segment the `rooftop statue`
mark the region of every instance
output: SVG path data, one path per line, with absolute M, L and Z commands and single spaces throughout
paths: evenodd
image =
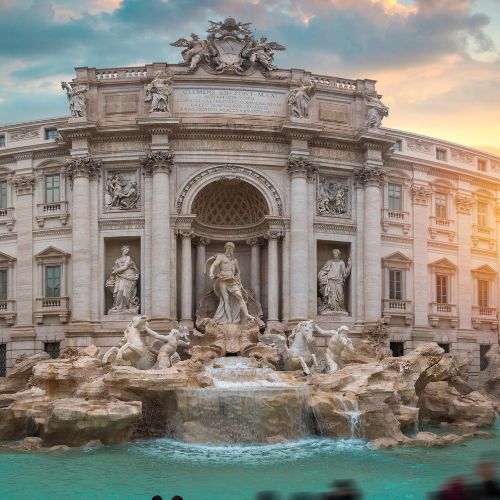
M 87 97 L 88 87 L 84 85 L 78 85 L 72 84 L 68 82 L 61 82 L 62 89 L 66 90 L 68 101 L 69 101 L 71 116 L 75 118 L 85 117 L 87 113 L 86 107 L 87 103 Z
M 170 45 L 177 47 L 184 47 L 182 54 L 183 60 L 181 64 L 189 66 L 188 72 L 192 73 L 202 64 L 218 73 L 228 72 L 242 74 L 253 68 L 258 68 L 266 77 L 271 77 L 271 72 L 277 68 L 273 65 L 274 51 L 282 50 L 286 48 L 275 42 L 270 42 L 263 36 L 258 40 L 253 36 L 249 27 L 251 23 L 245 23 L 237 22 L 234 18 L 228 17 L 222 22 L 209 21 L 211 25 L 207 31 L 207 39 L 203 40 L 195 33 L 191 33 L 191 40 L 181 38 Z
M 169 99 L 171 92 L 170 87 L 171 79 L 168 75 L 164 75 L 161 71 L 157 71 L 154 78 L 151 83 L 146 86 L 146 97 L 145 102 L 151 102 L 150 112 L 161 112 L 170 114 Z
M 367 115 L 364 126 L 365 130 L 366 129 L 380 128 L 381 124 L 383 118 L 388 116 L 389 112 L 389 108 L 385 106 L 377 95 L 370 95 L 364 94 L 364 101 L 368 108 Z
M 291 113 L 291 117 L 294 118 L 305 119 L 309 118 L 309 109 L 310 101 L 315 91 L 316 87 L 314 83 L 307 84 L 302 82 L 302 85 L 294 89 L 291 89 L 288 98 L 288 102 L 290 106 Z

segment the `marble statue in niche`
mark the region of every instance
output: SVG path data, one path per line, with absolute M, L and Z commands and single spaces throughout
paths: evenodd
M 113 304 L 107 314 L 119 313 L 123 312 L 137 314 L 139 310 L 140 303 L 137 294 L 137 284 L 140 274 L 134 261 L 129 254 L 130 250 L 129 246 L 125 245 L 121 247 L 121 256 L 116 259 L 110 275 L 106 282 L 106 287 L 112 290 L 113 296 Z
M 87 105 L 87 97 L 88 87 L 84 85 L 72 85 L 68 82 L 61 82 L 61 86 L 63 90 L 66 90 L 67 96 L 68 101 L 70 106 L 70 112 L 72 117 L 75 118 L 85 117 L 87 113 L 86 107 Z
M 224 246 L 225 254 L 217 254 L 208 259 L 205 265 L 205 273 L 210 263 L 209 274 L 210 278 L 213 279 L 213 289 L 215 294 L 219 299 L 219 303 L 216 311 L 212 319 L 216 324 L 237 323 L 244 323 L 253 318 L 249 313 L 244 297 L 244 290 L 241 281 L 241 275 L 238 262 L 234 255 L 235 245 L 231 242 L 227 242 Z
M 151 83 L 147 85 L 145 90 L 146 94 L 145 102 L 151 102 L 150 113 L 157 112 L 170 114 L 169 100 L 171 93 L 170 87 L 171 77 L 162 73 L 161 71 L 157 71 L 154 78 Z
M 316 89 L 315 83 L 305 84 L 307 83 L 302 83 L 302 85 L 294 89 L 289 90 L 288 103 L 290 106 L 291 117 L 294 118 L 305 119 L 309 118 L 309 107 L 311 99 Z
M 334 177 L 325 177 L 321 176 L 319 179 L 318 190 L 318 196 L 317 209 L 318 215 L 329 216 L 349 216 L 349 188 L 347 179 Z
M 389 112 L 389 108 L 385 106 L 377 95 L 366 95 L 365 93 L 364 98 L 365 103 L 368 108 L 367 114 L 364 125 L 364 130 L 380 128 L 381 124 L 383 118 L 388 116 Z
M 344 296 L 345 283 L 351 272 L 351 259 L 349 258 L 347 264 L 341 259 L 341 251 L 337 249 L 332 250 L 333 259 L 327 261 L 318 274 L 319 291 L 321 296 L 321 303 L 318 308 L 318 313 L 323 315 L 328 314 L 332 314 L 340 312 L 347 312 L 345 306 L 345 294 Z
M 128 175 L 118 172 L 108 172 L 105 188 L 104 199 L 104 204 L 106 208 L 123 210 L 138 209 L 139 195 L 140 197 L 136 174 L 128 174 Z

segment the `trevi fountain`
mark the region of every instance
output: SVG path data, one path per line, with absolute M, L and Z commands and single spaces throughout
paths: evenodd
M 65 202 L 53 204 L 36 218 L 40 233 L 72 234 L 32 257 L 30 222 L 21 222 L 36 181 L 16 180 L 18 240 L 29 253 L 0 256 L 20 279 L 16 314 L 2 301 L 2 317 L 13 330 L 6 377 L 0 379 L 0 478 L 1 498 L 145 498 L 161 491 L 199 500 L 251 498 L 259 490 L 324 492 L 333 479 L 355 477 L 372 498 L 420 498 L 448 475 L 467 472 L 480 455 L 500 449 L 496 416 L 500 406 L 500 356 L 491 307 L 477 307 L 462 294 L 459 316 L 453 304 L 431 301 L 426 280 L 441 271 L 454 278 L 458 266 L 444 256 L 456 233 L 434 227 L 428 249 L 407 235 L 414 230 L 426 235 L 427 202 L 434 191 L 421 183 L 429 169 L 419 169 L 419 185 L 406 178 L 404 161 L 394 158 L 394 137 L 380 125 L 387 112 L 371 80 L 343 80 L 276 68 L 272 57 L 285 47 L 253 36 L 247 25 L 230 18 L 211 26 L 205 41 L 195 35 L 172 44 L 183 49 L 181 65 L 149 64 L 145 70 L 77 68 L 77 80 L 63 83 L 72 115 L 61 124 L 57 147 L 72 149 L 64 171 L 73 194 L 69 231 Z M 472 270 L 469 252 L 458 257 L 474 279 L 494 281 L 496 263 L 476 263 Z M 50 274 L 51 294 L 36 300 L 25 291 L 43 285 L 37 281 L 47 266 L 57 267 L 59 274 Z M 58 358 L 35 346 L 51 333 L 64 341 Z M 404 148 L 416 143 L 413 156 L 428 154 L 428 144 L 404 135 Z M 470 201 L 456 194 L 460 217 L 470 216 Z M 413 203 L 413 216 L 396 202 L 404 190 Z M 381 197 L 386 177 L 394 206 L 389 211 Z M 493 247 L 482 235 L 476 242 L 486 258 Z M 128 135 L 136 125 L 139 135 L 119 138 L 120 119 Z M 256 157 L 268 157 L 271 167 L 255 167 Z M 467 276 L 459 274 L 460 290 L 469 290 Z M 236 116 L 227 130 L 222 128 L 228 115 Z M 447 245 L 432 258 L 431 249 L 440 244 Z M 391 283 L 390 298 L 383 291 L 384 280 Z M 490 348 L 485 355 L 479 348 L 477 338 Z M 394 357 L 392 342 L 405 348 Z

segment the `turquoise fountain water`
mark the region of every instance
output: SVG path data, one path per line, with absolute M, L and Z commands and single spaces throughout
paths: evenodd
M 497 421 L 494 438 L 468 441 L 449 448 L 400 448 L 389 450 L 372 450 L 361 440 L 310 439 L 281 445 L 261 446 L 199 446 L 163 439 L 90 449 L 80 449 L 67 452 L 38 453 L 0 452 L 0 498 L 9 500 L 108 499 L 149 499 L 155 494 L 161 494 L 165 500 L 176 494 L 181 494 L 185 500 L 220 500 L 253 499 L 258 490 L 279 490 L 285 499 L 293 492 L 305 491 L 314 492 L 327 491 L 329 483 L 336 479 L 354 478 L 368 499 L 424 499 L 427 492 L 435 490 L 447 477 L 459 474 L 470 474 L 482 453 L 500 453 L 500 426 Z

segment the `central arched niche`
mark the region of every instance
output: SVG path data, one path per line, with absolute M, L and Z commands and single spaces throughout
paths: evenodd
M 196 222 L 202 226 L 227 228 L 232 227 L 246 227 L 258 225 L 263 222 L 269 211 L 266 201 L 257 188 L 239 179 L 224 179 L 210 183 L 199 191 L 193 202 L 191 212 L 196 215 Z

